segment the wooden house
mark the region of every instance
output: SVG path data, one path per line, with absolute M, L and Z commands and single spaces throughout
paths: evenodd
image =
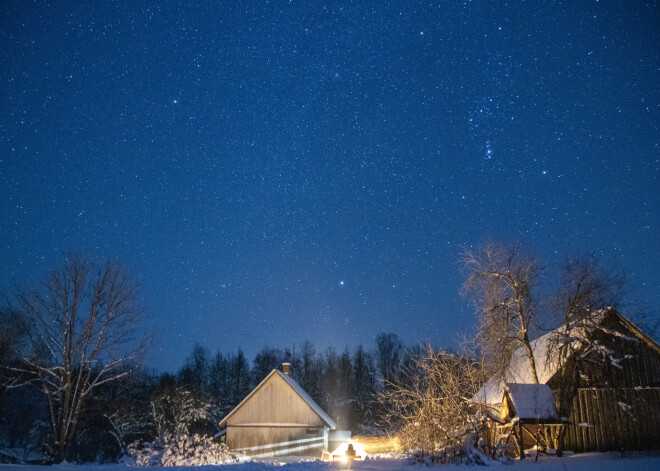
M 253 458 L 288 455 L 316 457 L 321 458 L 328 445 L 328 432 L 336 427 L 335 423 L 301 387 L 298 383 L 289 376 L 289 363 L 284 363 L 282 371 L 275 369 L 235 408 L 220 422 L 220 427 L 226 427 L 226 443 L 230 449 L 244 452 Z
M 587 336 L 584 323 L 550 332 L 531 343 L 540 383 L 549 387 L 554 396 L 563 426 L 557 447 L 578 452 L 660 449 L 660 346 L 636 325 L 616 310 L 608 309 L 593 315 Z M 506 404 L 506 383 L 530 384 L 534 382 L 525 352 L 521 349 L 514 352 L 504 381 L 492 380 L 485 384 L 475 399 L 490 406 L 493 411 L 501 411 Z M 492 413 L 485 438 L 494 446 L 501 441 L 500 431 L 505 420 Z M 563 342 L 572 344 L 574 348 L 563 350 L 566 355 L 552 349 Z M 536 444 L 530 440 L 529 446 Z

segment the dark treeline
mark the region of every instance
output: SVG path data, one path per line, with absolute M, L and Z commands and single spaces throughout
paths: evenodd
M 373 426 L 377 421 L 377 408 L 374 395 L 380 390 L 384 381 L 390 381 L 399 363 L 404 359 L 406 351 L 395 333 L 382 333 L 376 337 L 376 343 L 370 348 L 360 345 L 352 352 L 346 349 L 340 352 L 331 347 L 319 352 L 309 340 L 298 347 L 284 348 L 263 347 L 255 356 L 251 366 L 240 348 L 237 352 L 228 354 L 214 353 L 198 344 L 194 346 L 184 365 L 174 376 L 164 375 L 161 380 L 172 386 L 181 387 L 201 397 L 215 401 L 220 414 L 227 414 L 274 369 L 281 369 L 282 363 L 287 362 L 291 364 L 290 374 L 303 388 L 337 423 L 340 428 L 357 431 L 362 427 Z
M 210 435 L 218 433 L 218 422 L 274 369 L 281 369 L 283 361 L 291 364 L 290 374 L 319 405 L 337 422 L 339 428 L 361 433 L 372 431 L 378 425 L 380 412 L 376 396 L 386 381 L 391 381 L 399 365 L 406 360 L 407 352 L 395 333 L 384 333 L 377 336 L 374 345 L 339 351 L 331 347 L 320 351 L 309 341 L 291 348 L 263 347 L 250 362 L 241 349 L 230 353 L 213 352 L 197 343 L 185 359 L 183 367 L 175 373 L 165 373 L 133 367 L 125 377 L 99 387 L 82 414 L 75 439 L 67 454 L 67 460 L 88 461 L 112 461 L 121 457 L 132 441 L 149 441 L 168 433 L 199 433 Z M 10 387 L 0 391 L 0 447 L 28 455 L 32 452 L 49 455 L 49 407 L 39 389 L 28 386 L 15 389 Z M 5 355 L 2 363 L 8 367 L 15 360 Z

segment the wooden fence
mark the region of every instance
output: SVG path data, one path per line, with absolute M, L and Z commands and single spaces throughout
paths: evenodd
M 572 410 L 565 432 L 563 449 L 577 452 L 598 451 L 614 451 L 647 450 L 660 448 L 660 388 L 618 389 L 590 389 L 578 389 L 578 395 L 574 398 Z

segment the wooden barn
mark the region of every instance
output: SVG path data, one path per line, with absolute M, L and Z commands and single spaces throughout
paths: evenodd
M 607 309 L 595 316 L 595 327 L 590 329 L 587 342 L 578 343 L 573 339 L 586 336 L 576 328 L 566 331 L 553 331 L 533 341 L 532 348 L 540 383 L 549 386 L 560 414 L 555 427 L 539 428 L 544 434 L 554 434 L 556 441 L 546 440 L 539 433 L 536 438 L 545 442 L 538 445 L 578 452 L 597 451 L 647 450 L 660 448 L 660 346 L 637 326 L 615 309 Z M 514 353 L 504 381 L 490 380 L 477 395 L 478 400 L 491 406 L 492 410 L 504 413 L 508 406 L 505 386 L 509 383 L 533 384 L 532 375 L 524 351 Z M 508 419 L 492 413 L 485 434 L 486 440 L 494 446 L 503 441 L 502 432 L 509 432 L 505 426 Z M 553 352 L 552 346 L 557 344 L 558 335 L 577 345 L 567 357 Z M 550 423 L 542 417 L 527 417 L 526 423 Z M 524 447 L 536 445 L 535 440 L 530 439 Z
M 253 458 L 290 455 L 322 458 L 323 452 L 327 450 L 329 430 L 335 429 L 335 423 L 301 387 L 298 383 L 289 376 L 289 363 L 283 363 L 283 372 L 275 369 L 235 408 L 220 422 L 220 427 L 226 427 L 226 443 L 230 449 L 243 452 Z

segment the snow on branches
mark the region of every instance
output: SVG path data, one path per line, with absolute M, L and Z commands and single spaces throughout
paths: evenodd
M 198 435 L 177 434 L 173 435 L 168 435 L 155 440 L 154 442 L 141 444 L 137 442 L 129 445 L 127 456 L 122 460 L 123 464 L 134 466 L 194 466 L 227 464 L 244 462 L 250 459 L 246 455 L 230 451 L 226 445 L 213 442 L 212 438 Z

